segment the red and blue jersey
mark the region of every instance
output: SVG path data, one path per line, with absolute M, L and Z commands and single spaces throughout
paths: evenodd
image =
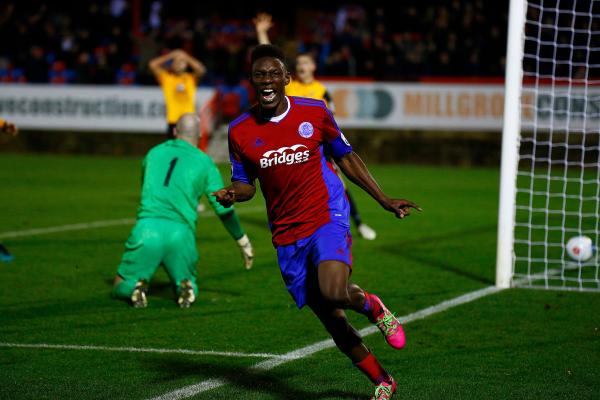
M 269 221 L 275 247 L 293 243 L 314 233 L 318 228 L 334 219 L 348 223 L 348 205 L 343 185 L 327 157 L 338 158 L 352 152 L 352 148 L 343 135 L 323 101 L 297 97 L 286 97 L 288 104 L 287 111 L 276 117 L 264 120 L 260 117 L 255 107 L 232 122 L 229 127 L 229 149 L 232 166 L 232 180 L 252 184 L 258 179 L 266 202 Z

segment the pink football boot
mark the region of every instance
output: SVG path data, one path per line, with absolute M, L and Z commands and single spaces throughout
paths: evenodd
M 391 383 L 387 382 L 383 382 L 375 387 L 375 392 L 371 400 L 387 400 L 391 399 L 393 394 L 396 390 L 396 382 L 392 379 Z
M 383 311 L 371 322 L 375 323 L 384 336 L 387 343 L 392 347 L 396 349 L 402 349 L 405 345 L 406 341 L 403 329 L 398 319 L 388 310 L 380 299 L 376 295 L 370 294 L 371 299 L 377 301 Z

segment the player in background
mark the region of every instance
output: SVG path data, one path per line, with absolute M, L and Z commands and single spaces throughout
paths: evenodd
M 15 137 L 18 133 L 18 129 L 15 124 L 9 122 L 1 118 L 0 119 L 0 133 L 3 136 Z M 5 262 L 9 262 L 14 260 L 14 257 L 2 243 L 0 243 L 0 261 Z
M 335 105 L 332 98 L 324 85 L 315 78 L 315 74 L 317 67 L 316 62 L 312 54 L 308 52 L 304 52 L 296 55 L 295 60 L 294 75 L 292 80 L 285 90 L 287 96 L 306 97 L 324 101 L 330 110 L 335 114 Z M 355 201 L 350 191 L 344 181 L 339 170 L 334 163 L 333 165 L 344 184 L 345 190 L 350 206 L 350 215 L 361 237 L 368 240 L 374 240 L 376 237 L 376 231 L 371 227 L 363 222 Z M 259 13 L 254 20 L 255 27 L 259 44 L 270 44 L 268 31 L 272 26 L 272 19 L 271 15 L 264 13 Z
M 11 123 L 4 119 L 0 118 L 0 133 L 13 137 L 17 136 L 18 132 L 18 129 L 14 123 Z
M 215 197 L 225 207 L 254 198 L 256 191 L 255 181 L 258 180 L 267 205 L 267 212 L 282 276 L 288 290 L 299 308 L 308 305 L 330 334 L 338 347 L 375 385 L 374 400 L 390 399 L 397 386 L 394 379 L 380 364 L 363 342 L 359 334 L 346 317 L 345 310 L 352 310 L 364 315 L 379 328 L 389 345 L 399 349 L 405 345 L 405 337 L 401 324 L 376 295 L 368 293 L 350 281 L 352 265 L 349 207 L 341 181 L 334 171 L 328 157 L 332 157 L 346 176 L 370 195 L 385 209 L 402 218 L 408 216 L 411 208 L 421 209 L 409 200 L 389 198 L 380 188 L 338 128 L 333 116 L 321 100 L 285 96 L 285 87 L 290 81 L 282 51 L 273 45 L 259 45 L 252 52 L 251 82 L 256 92 L 258 104 L 230 124 L 229 136 L 230 156 L 232 167 L 232 185 L 215 192 Z
M 223 187 L 222 178 L 214 162 L 197 147 L 199 132 L 199 119 L 194 113 L 187 113 L 180 117 L 175 128 L 175 138 L 156 146 L 149 151 L 143 162 L 141 203 L 137 212 L 137 221 L 125 245 L 125 250 L 116 276 L 112 293 L 115 298 L 130 299 L 134 307 L 146 307 L 148 284 L 158 267 L 163 264 L 177 291 L 179 307 L 187 308 L 195 301 L 198 291 L 196 280 L 196 264 L 198 259 L 195 236 L 197 219 L 196 206 L 200 197 L 207 194 L 211 206 L 240 248 L 246 269 L 250 269 L 253 261 L 253 249 L 240 224 L 239 218 L 233 209 L 223 208 L 209 193 Z
M 166 54 L 152 59 L 149 63 L 149 67 L 162 89 L 166 107 L 167 129 L 167 138 L 171 140 L 174 136 L 173 130 L 177 121 L 184 113 L 196 113 L 196 90 L 198 83 L 202 78 L 206 72 L 206 67 L 199 61 L 182 50 L 178 49 Z M 189 66 L 192 72 L 187 72 Z M 166 65 L 170 63 L 170 67 Z

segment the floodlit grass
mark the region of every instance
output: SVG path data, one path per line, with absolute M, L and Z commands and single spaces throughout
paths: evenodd
M 109 297 L 110 287 L 131 225 L 126 225 L 3 239 L 16 258 L 12 263 L 0 264 L 0 342 L 257 352 L 282 354 L 327 338 L 326 333 L 309 310 L 297 311 L 280 278 L 260 197 L 238 207 L 243 224 L 254 244 L 257 255 L 254 269 L 245 272 L 235 244 L 208 210 L 200 219 L 198 230 L 200 296 L 191 310 L 178 310 L 166 274 L 160 270 L 152 283 L 148 308 L 140 311 Z M 600 392 L 600 294 L 518 290 L 508 290 L 406 325 L 408 344 L 403 351 L 391 350 L 377 333 L 364 339 L 399 382 L 397 398 L 414 399 L 461 398 L 592 399 Z M 354 239 L 354 281 L 380 296 L 392 310 L 404 315 L 493 284 L 495 258 L 498 170 L 491 169 L 430 168 L 393 165 L 373 165 L 372 172 L 389 193 L 416 201 L 425 211 L 400 222 L 382 210 L 357 188 L 353 189 L 365 221 L 379 232 L 376 242 Z M 195 355 L 0 347 L 0 398 L 145 399 L 214 377 L 228 384 L 195 397 L 203 399 L 356 399 L 371 396 L 371 384 L 334 348 L 263 372 L 248 369 L 263 359 Z M 2 223 L 1 232 L 134 217 L 139 195 L 140 159 L 17 155 L 1 155 L 0 162 Z M 368 325 L 363 316 L 350 315 L 359 329 Z

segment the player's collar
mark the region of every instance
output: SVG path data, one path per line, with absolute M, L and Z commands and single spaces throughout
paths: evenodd
M 183 139 L 179 138 L 175 138 L 171 141 L 174 145 L 178 146 L 189 147 L 196 149 L 197 149 L 197 146 L 195 146 L 189 142 Z
M 291 103 L 288 97 L 286 96 L 284 96 L 284 97 L 287 102 L 287 108 L 285 112 L 277 116 L 270 118 L 270 121 L 273 122 L 278 123 L 286 117 L 286 116 L 289 112 L 291 107 Z

